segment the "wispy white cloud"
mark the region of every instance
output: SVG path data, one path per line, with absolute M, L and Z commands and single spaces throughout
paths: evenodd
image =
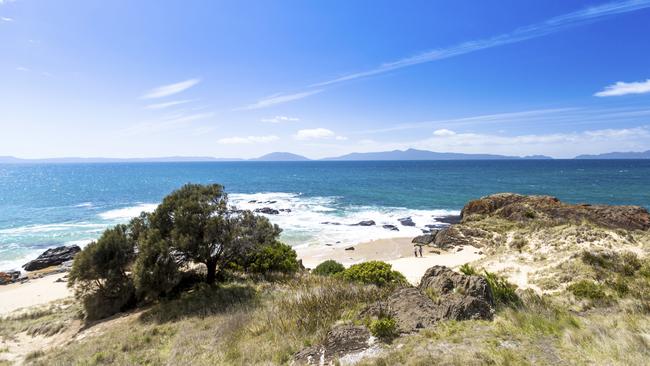
M 515 135 L 508 135 L 500 133 L 480 133 L 448 131 L 453 133 L 437 134 L 425 139 L 405 142 L 373 142 L 373 144 L 364 148 L 364 144 L 359 143 L 359 151 L 377 151 L 413 148 L 442 152 L 475 153 L 486 153 L 518 156 L 523 155 L 541 154 L 567 158 L 584 153 L 590 154 L 624 150 L 633 151 L 644 151 L 650 149 L 650 126 L 640 126 L 631 128 L 589 130 L 578 132 Z
M 195 121 L 207 119 L 215 115 L 213 112 L 188 114 L 179 113 L 167 116 L 161 120 L 138 123 L 123 130 L 122 132 L 128 135 L 133 135 L 149 133 L 154 133 L 163 131 L 176 129 L 182 126 L 186 126 L 190 123 Z
M 14 20 L 13 18 L 7 17 L 0 17 L 0 20 L 6 22 L 13 22 Z
M 438 129 L 437 131 L 436 129 L 433 133 L 434 136 L 452 136 L 456 134 L 454 131 L 447 129 Z
M 424 52 L 417 55 L 390 62 L 385 63 L 373 69 L 346 75 L 311 85 L 311 87 L 319 87 L 384 73 L 403 68 L 444 59 L 494 47 L 515 43 L 555 33 L 571 27 L 593 22 L 615 15 L 639 10 L 650 7 L 650 0 L 627 0 L 611 2 L 554 17 L 538 23 L 518 28 L 511 32 L 484 39 L 470 41 L 446 48 L 442 48 Z
M 160 98 L 170 96 L 179 93 L 188 89 L 198 84 L 201 80 L 197 78 L 193 78 L 195 79 L 190 79 L 176 83 L 167 85 L 160 86 L 150 90 L 141 97 L 143 99 L 149 99 Z
M 630 94 L 639 94 L 650 93 L 650 78 L 645 81 L 637 82 L 617 82 L 614 84 L 607 86 L 601 91 L 594 94 L 594 96 L 602 97 L 615 96 L 620 96 Z
M 334 138 L 338 141 L 345 141 L 349 139 L 345 136 L 344 136 L 339 135 Z
M 10 3 L 17 1 L 15 0 L 0 0 L 0 5 L 2 5 Z
M 316 128 L 314 129 L 306 129 L 300 130 L 293 136 L 297 140 L 305 140 L 320 139 L 334 137 L 335 133 L 329 129 L 323 128 Z
M 273 116 L 275 117 L 266 118 L 262 118 L 261 121 L 264 122 L 271 123 L 275 123 L 294 122 L 299 121 L 299 118 L 294 117 L 282 116 Z
M 251 110 L 265 108 L 276 105 L 298 100 L 305 98 L 318 93 L 322 92 L 321 88 L 316 90 L 313 90 L 302 92 L 290 94 L 277 94 L 261 99 L 255 103 L 239 109 L 237 110 Z
M 179 100 L 177 101 L 173 101 L 161 103 L 152 104 L 145 106 L 145 109 L 152 109 L 154 110 L 163 109 L 174 106 L 185 104 L 191 102 L 191 100 Z
M 30 71 L 30 69 L 26 67 L 22 66 L 20 66 L 16 67 L 17 72 L 18 71 L 25 72 Z
M 220 144 L 242 144 L 263 143 L 267 143 L 279 140 L 279 137 L 275 135 L 268 135 L 266 136 L 258 136 L 236 137 L 231 137 L 219 139 L 218 142 Z

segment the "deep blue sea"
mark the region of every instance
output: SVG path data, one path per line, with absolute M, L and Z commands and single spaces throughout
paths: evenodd
M 97 237 L 107 227 L 127 220 L 143 210 L 152 210 L 165 195 L 185 183 L 222 183 L 230 194 L 231 202 L 241 208 L 273 207 L 293 210 L 269 217 L 284 229 L 283 240 L 293 245 L 351 244 L 364 240 L 386 237 L 416 235 L 424 225 L 434 223 L 437 217 L 458 212 L 468 200 L 499 192 L 514 192 L 526 194 L 549 194 L 569 202 L 642 205 L 650 208 L 650 160 L 513 160 L 509 161 L 280 162 L 156 163 L 0 165 L 0 270 L 15 268 L 49 247 L 65 244 L 85 244 Z M 345 225 L 368 219 L 376 220 L 378 227 L 363 227 Z M 411 216 L 417 227 L 400 227 L 397 218 Z M 399 225 L 400 233 L 383 229 L 382 224 Z M 321 222 L 338 222 L 344 225 L 329 225 Z M 251 203 L 252 200 L 272 203 Z

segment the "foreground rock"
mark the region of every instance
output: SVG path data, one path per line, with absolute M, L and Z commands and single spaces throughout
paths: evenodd
M 347 355 L 363 352 L 372 346 L 374 340 L 367 329 L 361 326 L 340 326 L 334 328 L 328 332 L 323 343 L 305 348 L 294 355 L 294 360 L 296 364 L 319 365 L 328 365 L 333 364 L 339 359 Z
M 428 245 L 434 242 L 438 231 L 436 230 L 437 231 L 432 231 L 428 234 L 421 235 L 414 238 L 412 241 L 413 244 Z
M 650 214 L 647 209 L 639 206 L 619 206 L 597 205 L 576 205 L 564 203 L 552 196 L 527 196 L 510 193 L 501 193 L 474 200 L 465 205 L 461 213 L 462 221 L 473 220 L 472 216 L 497 216 L 511 221 L 524 222 L 534 220 L 542 220 L 560 224 L 587 221 L 606 228 L 630 230 L 650 230 Z
M 74 257 L 82 249 L 78 246 L 74 245 L 75 246 L 64 246 L 53 248 L 47 250 L 37 258 L 23 265 L 23 268 L 27 271 L 33 271 L 53 266 L 60 265 L 66 262 L 71 261 Z
M 362 316 L 380 317 L 389 315 L 395 319 L 400 333 L 407 333 L 429 327 L 442 320 L 458 320 L 481 319 L 492 320 L 494 312 L 494 298 L 490 288 L 485 279 L 479 276 L 470 276 L 455 272 L 445 266 L 435 266 L 428 269 L 422 278 L 419 287 L 405 287 L 397 289 L 384 301 L 372 305 L 363 312 Z

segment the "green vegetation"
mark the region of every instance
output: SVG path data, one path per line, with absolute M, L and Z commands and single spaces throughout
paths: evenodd
M 340 263 L 334 260 L 326 260 L 318 265 L 311 273 L 322 276 L 330 276 L 344 271 L 345 267 Z
M 468 263 L 465 263 L 459 267 L 459 271 L 464 274 L 467 275 L 478 275 L 478 271 L 472 266 Z
M 188 184 L 168 195 L 152 214 L 142 214 L 127 225 L 119 225 L 105 231 L 99 240 L 90 244 L 75 258 L 69 284 L 83 303 L 87 320 L 99 319 L 132 308 L 137 304 L 143 304 L 177 296 L 199 279 L 210 285 L 225 279 L 225 271 L 229 268 L 236 268 L 246 272 L 266 275 L 272 273 L 292 274 L 299 270 L 295 250 L 277 240 L 281 230 L 263 217 L 229 207 L 227 196 L 220 185 L 200 185 Z M 200 263 L 205 269 L 205 276 L 199 276 L 196 268 Z
M 340 273 L 340 276 L 346 280 L 353 281 L 365 284 L 374 284 L 378 286 L 382 286 L 402 284 L 406 283 L 406 279 L 400 272 L 392 270 L 392 266 L 390 264 L 380 261 L 369 261 L 350 266 L 349 268 Z
M 505 278 L 484 270 L 483 276 L 486 280 L 492 291 L 497 306 L 517 306 L 521 305 L 521 301 L 519 297 L 516 293 L 517 286 L 508 282 Z
M 372 335 L 383 340 L 390 340 L 396 337 L 398 334 L 396 321 L 390 317 L 381 317 L 378 319 L 372 320 L 369 325 L 369 329 Z
M 567 289 L 573 293 L 577 298 L 582 299 L 586 299 L 599 301 L 603 301 L 607 300 L 607 296 L 602 286 L 598 284 L 593 281 L 587 280 L 582 280 L 569 285 Z

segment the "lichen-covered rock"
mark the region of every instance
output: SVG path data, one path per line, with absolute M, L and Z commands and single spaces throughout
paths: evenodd
M 298 352 L 294 356 L 294 364 L 307 365 L 332 365 L 340 358 L 350 354 L 362 352 L 372 346 L 374 338 L 372 338 L 370 333 L 367 328 L 360 326 L 353 326 L 348 325 L 344 326 L 339 326 L 334 328 L 328 332 L 323 343 L 321 344 L 308 347 Z
M 564 203 L 554 197 L 548 196 L 528 196 L 510 193 L 500 193 L 471 201 L 465 205 L 461 213 L 462 221 L 471 220 L 474 215 L 490 215 L 513 221 L 522 222 L 533 220 L 543 220 L 559 224 L 568 223 L 579 223 L 583 221 L 588 221 L 599 226 L 614 229 L 637 230 L 650 230 L 650 214 L 647 209 L 639 206 L 618 206 L 581 204 L 577 205 Z
M 441 296 L 455 293 L 478 298 L 486 302 L 491 306 L 494 306 L 494 298 L 490 287 L 484 277 L 473 275 L 467 275 L 454 271 L 447 267 L 443 266 L 433 266 L 426 271 L 420 281 L 419 288 L 422 292 L 431 291 Z

